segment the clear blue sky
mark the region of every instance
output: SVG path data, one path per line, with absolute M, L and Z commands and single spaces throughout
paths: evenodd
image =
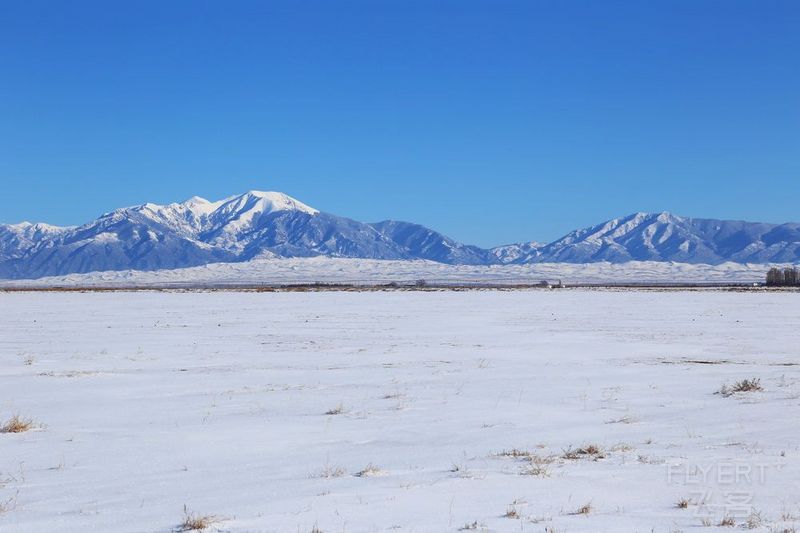
M 800 219 L 800 1 L 643 1 L 331 1 L 51 1 L 3 1 L 0 28 L 0 222 L 32 220 L 63 224 L 83 223 L 114 207 L 146 202 L 181 201 L 195 194 L 215 199 L 251 189 L 283 191 L 319 209 L 365 221 L 391 218 L 424 223 L 463 241 L 483 245 L 555 238 L 572 229 L 635 211 L 667 210 L 686 215 L 782 222 Z

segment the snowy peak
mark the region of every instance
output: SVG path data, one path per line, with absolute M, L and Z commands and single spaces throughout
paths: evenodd
M 318 214 L 319 211 L 281 192 L 265 192 L 252 190 L 236 198 L 237 201 L 245 201 L 251 205 L 255 205 L 262 209 L 264 213 L 270 213 L 278 211 L 297 211 L 306 213 L 312 215 Z
M 270 192 L 251 191 L 244 194 L 222 200 L 210 217 L 219 223 L 224 221 L 232 227 L 239 228 L 252 225 L 257 218 L 281 211 L 294 211 L 316 216 L 318 211 L 282 193 Z
M 241 195 L 233 196 L 209 205 L 214 206 L 214 216 L 218 218 L 225 218 L 250 220 L 257 216 L 261 216 L 282 211 L 295 211 L 315 216 L 319 211 L 283 193 L 274 192 L 250 191 Z
M 184 202 L 177 204 L 170 204 L 195 214 L 196 216 L 207 215 L 217 209 L 222 202 L 212 202 L 204 198 L 198 196 L 194 196 Z
M 321 212 L 281 192 L 251 191 L 215 201 L 196 196 L 185 201 L 162 205 L 150 203 L 114 210 L 82 226 L 61 228 L 44 224 L 0 225 L 0 278 L 27 278 L 106 270 L 150 270 L 189 267 L 218 262 L 243 262 L 254 258 L 323 256 L 374 259 L 423 259 L 447 264 L 494 265 L 503 264 L 662 261 L 716 264 L 728 261 L 744 263 L 787 263 L 800 261 L 800 224 L 770 224 L 681 217 L 668 212 L 652 213 L 639 212 L 573 231 L 548 245 L 534 241 L 486 249 L 463 244 L 424 226 L 407 222 L 389 221 L 369 224 Z
M 4 225 L 0 224 L 0 262 L 13 258 L 21 257 L 40 242 L 47 241 L 56 237 L 72 229 L 71 227 L 61 227 L 43 223 L 39 223 L 21 222 L 22 223 Z
M 152 223 L 187 238 L 203 240 L 203 236 L 227 234 L 226 242 L 237 239 L 241 233 L 254 230 L 262 218 L 275 213 L 284 212 L 291 212 L 315 215 L 320 212 L 283 193 L 275 192 L 250 191 L 244 194 L 232 196 L 218 201 L 210 201 L 197 195 L 183 202 L 163 205 L 150 203 L 116 210 L 104 216 L 114 223 L 124 220 L 139 223 Z
M 599 261 L 622 262 L 634 260 L 645 261 L 671 261 L 716 264 L 728 261 L 761 263 L 773 261 L 782 262 L 800 260 L 800 224 L 770 224 L 681 217 L 668 212 L 655 213 L 636 213 L 587 228 L 574 231 L 540 249 L 535 262 L 561 262 L 582 263 Z M 775 238 L 776 232 L 781 232 L 781 238 Z

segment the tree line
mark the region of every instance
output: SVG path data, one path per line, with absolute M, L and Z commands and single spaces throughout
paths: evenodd
M 782 268 L 773 267 L 768 272 L 766 278 L 766 286 L 796 286 L 800 285 L 800 270 L 796 267 Z

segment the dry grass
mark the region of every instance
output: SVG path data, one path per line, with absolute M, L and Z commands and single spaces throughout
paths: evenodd
M 576 449 L 570 448 L 563 451 L 562 458 L 564 459 L 571 460 L 575 460 L 583 458 L 591 458 L 595 460 L 605 458 L 605 453 L 600 446 L 593 444 L 589 444 Z
M 315 524 L 311 530 L 310 533 L 323 533 L 323 531 Z
M 371 463 L 362 470 L 353 475 L 357 477 L 370 477 L 379 476 L 385 473 L 381 469 Z
M 750 379 L 744 379 L 736 382 L 731 386 L 725 384 L 716 392 L 724 397 L 729 397 L 737 393 L 742 393 L 763 391 L 759 378 L 754 378 Z
M 587 515 L 591 513 L 594 509 L 592 504 L 591 502 L 587 502 L 587 503 L 577 509 L 573 512 L 570 514 L 575 515 Z
M 524 468 L 520 471 L 520 475 L 540 477 L 550 477 L 550 472 L 549 467 L 545 464 L 540 464 L 532 463 Z
M 34 426 L 33 420 L 29 419 L 22 419 L 19 415 L 15 415 L 0 427 L 0 433 L 22 433 L 31 430 Z
M 496 455 L 500 457 L 523 458 L 528 458 L 533 454 L 529 451 L 525 450 L 520 450 L 516 448 L 513 448 L 509 450 L 503 450 Z
M 201 515 L 188 511 L 187 507 L 184 504 L 184 519 L 178 528 L 178 531 L 184 532 L 189 531 L 199 531 L 207 529 L 219 521 L 215 516 L 209 515 Z
M 346 411 L 342 403 L 340 402 L 337 406 L 325 412 L 325 415 L 337 415 L 342 414 Z
M 733 527 L 736 525 L 735 520 L 731 517 L 727 517 L 727 516 L 723 518 L 722 519 L 718 525 L 721 527 Z
M 756 529 L 761 527 L 764 523 L 764 519 L 762 514 L 760 511 L 753 509 L 747 519 L 745 523 L 746 528 L 751 529 Z
M 686 509 L 693 503 L 690 499 L 684 498 L 680 498 L 676 503 L 676 507 L 680 509 Z
M 504 515 L 505 518 L 514 519 L 519 519 L 521 518 L 519 513 L 515 505 L 511 504 L 508 508 L 505 514 Z
M 326 479 L 343 477 L 347 473 L 342 467 L 326 465 L 320 472 L 312 477 Z
M 549 477 L 550 473 L 549 465 L 555 462 L 557 458 L 554 456 L 543 457 L 535 454 L 531 454 L 526 458 L 529 462 L 529 465 L 522 469 L 520 473 L 522 475 L 541 477 Z

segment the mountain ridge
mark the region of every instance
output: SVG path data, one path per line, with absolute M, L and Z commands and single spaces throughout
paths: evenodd
M 115 209 L 79 226 L 54 226 L 43 223 L 0 224 L 0 278 L 30 278 L 107 270 L 151 270 L 189 267 L 218 262 L 241 262 L 256 258 L 321 256 L 395 260 L 422 259 L 448 264 L 489 265 L 544 263 L 575 263 L 645 261 L 667 261 L 715 264 L 731 261 L 741 263 L 800 262 L 800 223 L 777 224 L 682 217 L 668 212 L 652 213 L 638 212 L 572 231 L 550 243 L 528 242 L 485 248 L 463 244 L 423 225 L 394 220 L 366 223 L 323 212 L 280 192 L 250 191 L 215 201 L 195 196 L 185 201 L 161 205 L 149 203 Z

